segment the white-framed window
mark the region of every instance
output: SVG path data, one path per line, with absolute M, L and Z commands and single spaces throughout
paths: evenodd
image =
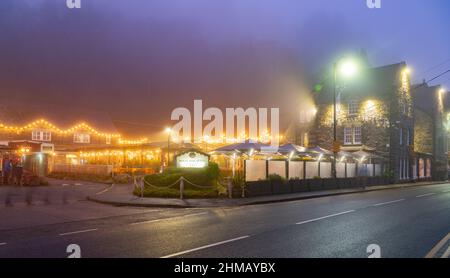
M 51 140 L 51 131 L 46 130 L 42 130 L 36 129 L 32 131 L 32 140 L 35 141 L 41 141 L 50 142 Z
M 74 133 L 74 143 L 90 143 L 90 134 L 86 133 L 82 133 L 78 132 L 76 133 Z
M 354 142 L 352 143 L 357 144 L 361 144 L 362 142 L 362 131 L 361 127 L 354 127 Z
M 349 145 L 353 144 L 353 128 L 344 128 L 344 143 L 345 145 Z
M 359 111 L 359 102 L 355 100 L 350 100 L 348 103 L 348 115 L 351 116 L 357 115 Z
M 344 128 L 344 145 L 358 145 L 362 144 L 362 130 L 360 126 L 356 126 L 358 127 L 348 127 Z
M 105 141 L 106 144 L 110 145 L 111 143 L 111 136 L 106 136 Z

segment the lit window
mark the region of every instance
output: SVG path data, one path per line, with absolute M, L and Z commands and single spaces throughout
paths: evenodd
M 362 132 L 361 127 L 355 127 L 354 130 L 354 144 L 361 144 L 362 142 Z
M 352 101 L 349 101 L 348 106 L 348 115 L 351 116 L 357 115 L 359 111 L 359 102 L 354 100 L 350 100 Z
M 44 141 L 48 142 L 51 141 L 51 132 L 46 130 L 33 130 L 32 133 L 32 140 L 35 141 Z
M 361 127 L 350 127 L 348 128 L 344 128 L 344 145 L 357 145 L 362 144 L 362 131 Z
M 345 145 L 349 145 L 353 144 L 353 128 L 344 128 L 344 143 Z
M 106 142 L 105 143 L 109 145 L 110 143 L 111 145 L 111 136 L 106 136 Z
M 86 133 L 75 133 L 74 136 L 74 143 L 90 143 L 90 134 Z

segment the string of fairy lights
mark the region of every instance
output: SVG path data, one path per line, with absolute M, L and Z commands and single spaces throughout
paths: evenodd
M 79 131 L 86 131 L 97 136 L 107 138 L 115 138 L 120 145 L 139 145 L 151 142 L 147 138 L 142 138 L 135 140 L 131 140 L 121 139 L 122 135 L 117 133 L 106 133 L 97 130 L 88 124 L 83 122 L 66 129 L 62 129 L 49 121 L 44 119 L 40 119 L 22 126 L 7 125 L 3 123 L 0 123 L 0 130 L 2 129 L 7 131 L 14 132 L 19 134 L 23 132 L 35 129 L 44 129 L 57 134 L 67 135 Z M 267 130 L 263 135 L 255 138 L 251 138 L 245 133 L 240 134 L 237 138 L 228 138 L 224 136 L 220 138 L 210 138 L 207 136 L 200 138 L 202 142 L 212 144 L 235 143 L 244 140 L 252 140 L 260 142 L 270 142 L 271 135 Z M 174 143 L 185 141 L 186 142 L 191 140 L 190 136 L 182 139 L 172 134 L 171 139 Z M 277 138 L 283 139 L 282 134 Z
M 119 134 L 113 134 L 100 132 L 95 129 L 89 125 L 85 123 L 81 123 L 74 126 L 66 130 L 59 128 L 50 122 L 44 119 L 40 119 L 20 127 L 7 125 L 0 123 L 0 128 L 10 131 L 17 132 L 19 133 L 24 131 L 29 130 L 34 128 L 43 127 L 53 132 L 61 134 L 68 134 L 77 131 L 82 130 L 86 130 L 95 135 L 104 137 L 115 138 L 119 138 L 122 136 Z

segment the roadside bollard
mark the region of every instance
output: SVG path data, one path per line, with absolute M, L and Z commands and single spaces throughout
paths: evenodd
M 184 179 L 182 176 L 180 179 L 180 199 L 183 199 L 184 183 Z

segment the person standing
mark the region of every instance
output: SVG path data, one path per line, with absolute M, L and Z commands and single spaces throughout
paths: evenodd
M 3 183 L 4 185 L 8 185 L 9 183 L 9 179 L 11 172 L 11 162 L 8 156 L 5 156 L 2 163 L 2 169 L 3 179 Z
M 22 160 L 19 156 L 15 165 L 15 183 L 20 186 L 22 185 L 22 183 L 23 167 Z

